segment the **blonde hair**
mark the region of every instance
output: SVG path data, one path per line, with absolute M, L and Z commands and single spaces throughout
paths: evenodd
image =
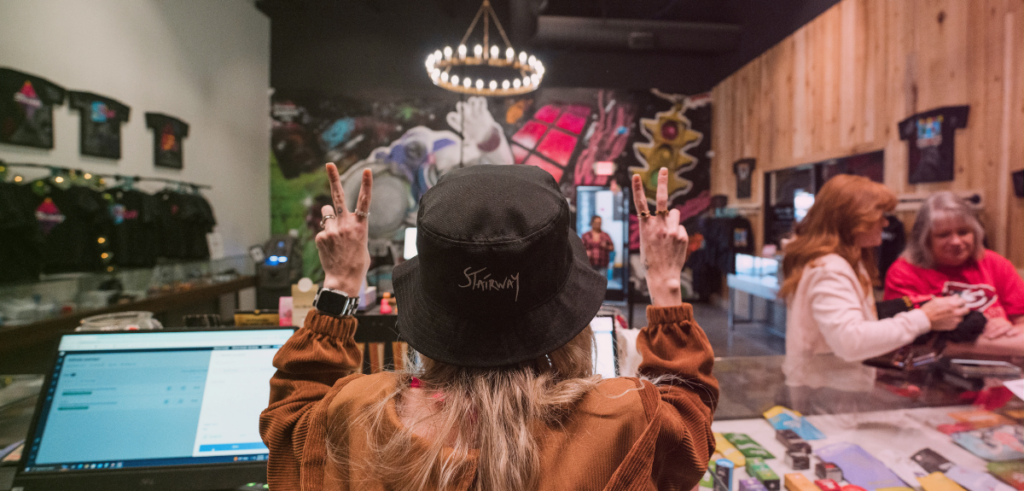
M 833 177 L 823 185 L 807 215 L 794 228 L 795 238 L 785 246 L 783 264 L 784 281 L 778 297 L 785 298 L 797 290 L 804 268 L 817 258 L 834 253 L 844 258 L 857 273 L 865 293 L 870 293 L 873 284 L 877 281 L 878 273 L 872 249 L 857 247 L 855 237 L 860 233 L 866 232 L 888 212 L 894 209 L 897 203 L 895 195 L 883 185 L 861 176 L 843 174 Z M 863 264 L 866 274 L 862 273 L 857 263 Z
M 980 261 L 984 255 L 985 250 L 984 243 L 985 232 L 973 210 L 969 207 L 965 201 L 951 192 L 946 191 L 936 193 L 928 197 L 919 210 L 912 228 L 911 236 L 903 255 L 906 260 L 912 264 L 924 268 L 933 268 L 935 264 L 934 257 L 932 253 L 931 234 L 934 224 L 935 214 L 946 213 L 964 220 L 972 229 L 974 237 L 974 247 L 973 258 Z
M 399 373 L 400 382 L 395 392 L 374 405 L 361 416 L 369 429 L 369 452 L 365 463 L 346 462 L 341 448 L 328 450 L 335 465 L 364 465 L 371 475 L 387 489 L 397 490 L 450 489 L 463 481 L 474 449 L 480 450 L 473 487 L 478 491 L 519 490 L 535 490 L 539 483 L 540 464 L 537 443 L 532 432 L 533 425 L 539 423 L 551 426 L 558 426 L 572 413 L 576 404 L 597 385 L 600 377 L 592 374 L 593 332 L 588 326 L 570 342 L 544 357 L 516 365 L 493 368 L 456 367 L 421 356 L 419 367 Z M 427 443 L 427 452 L 415 452 L 413 425 L 406 425 L 394 434 L 383 425 L 390 404 L 400 405 L 410 389 L 409 383 L 413 375 L 420 379 L 422 389 L 444 397 L 436 413 L 425 417 L 415 423 L 428 425 L 438 436 Z

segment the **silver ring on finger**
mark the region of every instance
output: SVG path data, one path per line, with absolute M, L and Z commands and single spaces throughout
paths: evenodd
M 328 214 L 323 216 L 320 222 L 320 227 L 322 230 L 325 226 L 327 220 L 336 218 L 336 215 L 334 215 Z
M 370 213 L 369 212 L 365 212 L 357 209 L 353 213 L 358 216 L 362 218 L 368 218 L 368 217 Z

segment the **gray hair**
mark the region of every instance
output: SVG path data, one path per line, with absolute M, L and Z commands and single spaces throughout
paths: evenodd
M 906 260 L 912 264 L 924 268 L 933 268 L 935 264 L 930 242 L 935 215 L 939 213 L 948 213 L 965 221 L 974 231 L 974 258 L 979 261 L 984 253 L 984 230 L 976 215 L 966 202 L 951 192 L 944 191 L 935 193 L 928 197 L 919 210 L 912 228 L 911 235 L 903 255 Z

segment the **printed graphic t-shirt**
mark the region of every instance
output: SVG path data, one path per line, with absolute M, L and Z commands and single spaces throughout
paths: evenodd
M 157 222 L 158 204 L 153 196 L 137 190 L 111 189 L 105 192 L 113 198 L 108 208 L 113 225 L 113 233 L 111 237 L 114 263 L 123 267 L 151 267 L 155 265 L 160 246 Z
M 69 96 L 69 103 L 71 107 L 80 110 L 80 154 L 115 159 L 121 159 L 121 124 L 129 120 L 130 108 L 116 100 L 90 93 L 70 91 Z
M 189 125 L 179 119 L 159 113 L 150 113 L 145 113 L 147 127 L 154 130 L 154 166 L 179 169 L 183 168 L 182 145 L 182 139 L 188 135 Z
M 6 68 L 0 68 L 0 143 L 51 149 L 54 145 L 53 136 L 53 121 L 52 112 L 53 106 L 63 104 L 66 90 L 48 80 Z
M 912 265 L 901 257 L 890 267 L 886 278 L 884 298 L 888 300 L 911 295 L 934 295 L 939 296 L 955 294 L 963 298 L 971 310 L 982 312 L 988 318 L 1013 318 L 1024 314 L 1024 282 L 1010 261 L 990 250 L 986 250 L 983 258 L 979 261 L 970 260 L 958 267 L 950 267 L 940 266 L 935 269 L 926 269 Z
M 968 117 L 969 105 L 943 107 L 914 115 L 898 123 L 900 138 L 909 142 L 908 162 L 909 183 L 950 181 L 954 179 L 954 151 L 955 129 L 966 127 Z
M 111 224 L 105 202 L 100 193 L 88 188 L 75 186 L 64 189 L 49 184 L 44 181 L 36 181 L 28 186 L 38 186 L 46 190 L 41 196 L 33 192 L 36 222 L 43 239 L 44 272 L 49 273 L 96 271 L 103 267 L 104 262 L 101 255 L 107 247 L 98 242 L 99 237 L 110 237 Z

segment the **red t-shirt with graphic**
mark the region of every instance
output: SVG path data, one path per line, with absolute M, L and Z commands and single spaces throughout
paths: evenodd
M 957 267 L 939 266 L 932 270 L 912 265 L 901 257 L 891 267 L 886 276 L 884 298 L 888 300 L 914 295 L 932 295 L 941 296 L 955 294 L 963 298 L 971 310 L 982 312 L 988 318 L 1001 317 L 1011 319 L 1024 315 L 1024 282 L 1010 261 L 990 250 L 986 250 L 980 262 L 971 259 Z

